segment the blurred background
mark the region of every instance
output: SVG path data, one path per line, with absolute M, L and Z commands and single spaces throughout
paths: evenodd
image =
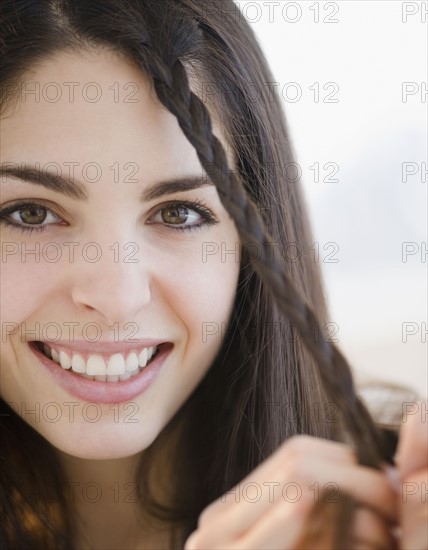
M 428 396 L 427 353 L 427 79 L 427 2 L 371 1 L 296 2 L 235 0 L 236 5 L 255 31 L 273 73 L 276 88 L 281 95 L 294 147 L 314 231 L 314 253 L 318 254 L 325 281 L 332 321 L 337 329 L 335 337 L 351 363 L 359 380 L 384 380 L 409 386 L 424 396 Z

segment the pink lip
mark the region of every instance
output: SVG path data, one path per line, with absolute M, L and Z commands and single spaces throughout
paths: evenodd
M 71 395 L 87 402 L 105 404 L 122 403 L 134 399 L 145 391 L 150 385 L 156 377 L 170 353 L 173 347 L 173 343 L 166 343 L 162 345 L 153 361 L 146 366 L 139 374 L 125 381 L 113 382 L 100 382 L 86 379 L 82 377 L 70 370 L 66 370 L 43 354 L 36 346 L 34 342 L 29 342 L 29 347 L 37 357 L 42 364 L 50 373 L 57 383 Z

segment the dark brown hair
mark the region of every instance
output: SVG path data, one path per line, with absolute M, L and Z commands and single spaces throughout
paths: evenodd
M 211 502 L 239 482 L 288 438 L 299 433 L 353 443 L 360 463 L 377 468 L 391 456 L 366 408 L 357 396 L 349 366 L 337 347 L 329 340 L 325 327 L 328 317 L 318 265 L 304 252 L 298 261 L 287 261 L 287 244 L 292 243 L 301 251 L 309 250 L 312 240 L 300 184 L 283 169 L 295 161 L 279 97 L 265 83 L 274 81 L 253 32 L 231 0 L 208 2 L 197 0 L 1 0 L 1 100 L 3 117 L 18 95 L 13 87 L 41 62 L 61 51 L 107 48 L 130 61 L 150 77 L 159 101 L 175 116 L 185 136 L 194 147 L 202 165 L 216 185 L 222 203 L 233 218 L 244 246 L 239 282 L 231 321 L 216 359 L 201 383 L 144 454 L 138 478 L 141 499 L 152 515 L 181 527 L 170 546 L 183 547 L 185 538 L 195 529 L 199 513 Z M 1 462 L 0 547 L 74 549 L 75 521 L 65 499 L 32 498 L 22 487 L 60 484 L 63 474 L 53 448 L 1 400 L 0 435 Z M 156 502 L 149 485 L 150 473 L 174 433 L 179 433 L 174 450 L 173 502 Z M 224 149 L 212 131 L 211 118 L 203 96 L 209 85 L 211 105 L 221 120 L 227 140 L 235 155 L 235 166 L 229 168 Z M 335 545 L 343 549 L 349 544 L 346 518 L 352 514 L 353 501 L 345 495 L 341 506 Z M 193 76 L 200 90 L 190 90 L 189 75 Z

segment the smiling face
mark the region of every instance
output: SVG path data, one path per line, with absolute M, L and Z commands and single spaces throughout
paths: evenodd
M 196 153 L 180 129 L 176 120 L 156 99 L 148 79 L 132 66 L 112 53 L 101 51 L 72 54 L 61 53 L 36 67 L 15 107 L 7 112 L 1 122 L 2 168 L 10 173 L 2 175 L 0 203 L 2 259 L 1 268 L 1 306 L 2 340 L 0 362 L 0 396 L 46 439 L 63 452 L 83 458 L 118 458 L 132 455 L 149 446 L 206 374 L 221 346 L 221 339 L 231 315 L 239 274 L 239 238 L 234 223 L 220 202 L 215 186 L 209 184 Z M 76 180 L 75 185 L 54 183 L 48 179 L 45 186 L 28 181 L 30 167 Z M 38 351 L 30 342 L 48 342 L 54 356 L 67 369 Z M 148 348 L 164 343 L 147 367 L 143 368 Z M 189 190 L 191 177 L 205 181 L 205 185 Z M 181 190 L 173 190 L 170 180 L 182 180 Z M 222 140 L 220 129 L 214 123 L 214 133 Z

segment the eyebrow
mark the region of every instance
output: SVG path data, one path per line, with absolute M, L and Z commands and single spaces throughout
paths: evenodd
M 183 192 L 192 190 L 207 186 L 215 186 L 212 180 L 206 175 L 191 175 L 183 177 L 175 178 L 157 182 L 141 193 L 140 200 L 143 202 L 147 202 L 158 198 L 164 195 L 171 194 L 177 192 Z
M 4 181 L 3 177 L 9 177 L 45 187 L 47 189 L 60 193 L 77 200 L 83 201 L 88 199 L 88 195 L 83 184 L 74 179 L 68 178 L 53 172 L 42 170 L 36 167 L 18 167 L 12 163 L 4 163 L 11 166 L 0 166 L 0 172 L 1 180 Z M 207 186 L 214 186 L 214 184 L 207 174 L 195 175 L 183 176 L 157 182 L 141 193 L 140 197 L 140 201 L 145 202 L 156 199 L 164 195 L 192 190 Z

